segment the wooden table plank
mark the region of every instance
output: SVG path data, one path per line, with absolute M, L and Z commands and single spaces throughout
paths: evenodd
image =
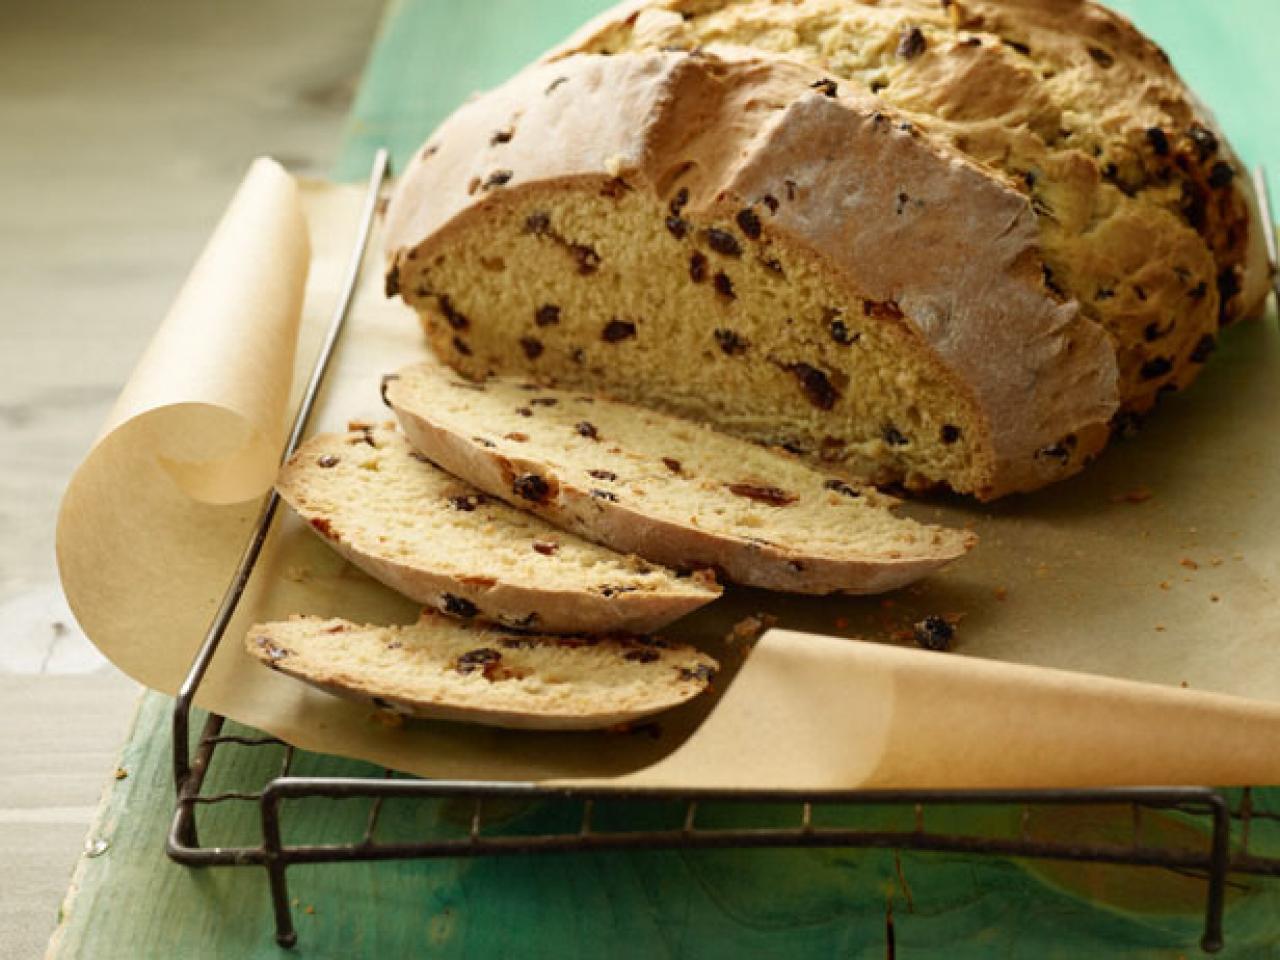
M 54 555 L 55 518 L 66 479 L 85 453 L 254 153 L 275 150 L 297 171 L 321 176 L 330 169 L 383 5 L 382 0 L 257 0 L 251 3 L 211 3 L 206 0 L 95 0 L 91 3 L 0 3 L 0 885 L 0 959 L 29 960 L 42 956 L 86 832 L 137 705 L 139 687 L 104 661 L 77 627 L 60 590 Z
M 307 956 L 592 957 L 885 956 L 889 909 L 901 955 L 1072 957 L 1100 953 L 1150 958 L 1192 953 L 1202 921 L 1203 882 L 1158 871 L 1083 865 L 1030 864 L 1007 860 L 868 851 L 664 852 L 316 866 L 290 872 L 302 950 Z M 280 956 L 273 943 L 265 884 L 259 870 L 187 870 L 166 861 L 160 853 L 173 799 L 168 767 L 168 699 L 148 694 L 121 761 L 130 775 L 110 789 L 95 829 L 109 844 L 104 855 L 82 861 L 51 956 L 62 957 Z M 362 176 L 375 144 L 387 143 L 402 163 L 443 116 L 472 90 L 495 84 L 603 4 L 594 0 L 493 0 L 485 4 L 402 0 L 384 23 L 351 118 L 337 176 Z M 1269 39 L 1280 35 L 1280 6 L 1268 0 L 1178 4 L 1176 17 L 1166 0 L 1124 0 L 1118 4 L 1161 41 L 1215 107 L 1247 159 L 1275 158 L 1280 139 L 1272 106 L 1280 94 L 1280 73 L 1268 63 Z M 1228 957 L 1269 956 L 1280 933 L 1280 884 L 1249 880 L 1231 888 L 1227 915 Z M 318 839 L 356 836 L 365 818 L 359 803 L 309 803 L 288 815 L 286 837 Z M 206 842 L 245 843 L 261 838 L 255 807 L 241 803 L 211 812 L 201 820 Z M 390 835 L 419 836 L 424 829 L 465 823 L 466 812 L 443 804 L 401 805 L 387 811 Z M 1129 823 L 1106 813 L 1050 810 L 1035 821 L 1036 829 L 1064 837 L 1100 830 L 1121 838 Z M 275 760 L 263 751 L 224 753 L 210 777 L 225 785 L 261 784 Z M 499 811 L 505 829 L 539 830 L 564 812 L 545 805 L 517 805 Z M 945 827 L 975 831 L 1013 828 L 1016 811 L 993 809 L 951 815 Z M 365 766 L 314 755 L 299 758 L 303 770 L 358 774 Z M 1158 836 L 1189 841 L 1197 838 L 1182 819 L 1155 817 L 1148 826 Z M 837 813 L 862 824 L 902 817 L 901 811 L 860 810 Z M 1265 849 L 1280 852 L 1280 828 L 1265 822 L 1254 833 Z M 611 814 L 619 823 L 651 814 L 625 804 Z M 1280 793 L 1269 791 L 1260 803 L 1280 811 Z M 733 813 L 712 810 L 706 816 L 725 820 Z

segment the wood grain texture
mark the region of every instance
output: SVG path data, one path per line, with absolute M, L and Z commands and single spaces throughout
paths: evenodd
M 263 0 L 254 3 L 212 4 L 191 0 L 100 0 L 91 4 L 0 4 L 0 465 L 0 874 L 0 958 L 22 960 L 40 956 L 56 920 L 57 908 L 134 709 L 139 688 L 106 663 L 76 626 L 60 590 L 54 558 L 54 520 L 66 479 L 87 448 L 249 161 L 258 152 L 276 152 L 295 169 L 320 174 L 330 166 L 382 4 L 380 0 Z
M 319 958 L 364 956 L 519 957 L 884 957 L 890 907 L 899 955 L 958 958 L 1118 956 L 1148 958 L 1195 955 L 1203 905 L 1203 883 L 1162 871 L 932 855 L 870 851 L 730 852 L 616 854 L 306 867 L 290 875 L 302 955 Z M 257 869 L 189 871 L 165 860 L 161 851 L 173 800 L 168 770 L 168 699 L 148 693 L 120 763 L 130 775 L 110 788 L 94 830 L 111 844 L 102 857 L 81 860 L 51 957 L 276 957 L 264 878 Z M 386 18 L 353 112 L 335 174 L 349 180 L 363 175 L 375 144 L 388 143 L 401 164 L 452 107 L 474 89 L 494 85 L 605 4 L 596 0 L 501 0 L 465 5 L 436 0 L 401 0 Z M 1270 1 L 1125 0 L 1116 4 L 1169 49 L 1177 65 L 1215 108 L 1248 162 L 1277 156 L 1280 134 L 1272 106 L 1280 97 L 1280 71 L 1268 60 L 1271 39 L 1280 35 L 1280 7 Z M 1249 880 L 1232 885 L 1227 916 L 1227 958 L 1272 956 L 1280 939 L 1280 883 Z M 355 837 L 365 822 L 362 802 L 303 802 L 287 810 L 287 837 L 317 841 Z M 1062 809 L 1038 812 L 1028 826 L 1035 835 L 1126 838 L 1129 815 Z M 442 804 L 397 803 L 385 812 L 383 838 L 464 829 L 470 811 Z M 242 843 L 260 838 L 256 807 L 238 803 L 208 811 L 200 823 L 207 842 Z M 265 749 L 222 753 L 211 779 L 226 786 L 262 783 L 279 760 Z M 941 814 L 929 827 L 978 833 L 1017 831 L 1016 810 L 990 808 Z M 495 811 L 504 830 L 527 831 L 568 826 L 576 813 L 556 806 L 514 804 Z M 597 823 L 641 827 L 677 817 L 677 811 L 620 804 L 598 813 Z M 834 811 L 833 822 L 904 826 L 905 811 L 860 808 Z M 1151 839 L 1197 842 L 1198 828 L 1175 816 L 1148 820 Z M 313 754 L 300 759 L 296 772 L 362 775 L 366 766 Z M 1280 829 L 1271 821 L 1254 829 L 1254 850 L 1280 854 Z M 708 807 L 700 823 L 727 823 L 744 813 Z M 1261 794 L 1261 807 L 1280 813 L 1280 790 Z M 754 809 L 752 823 L 793 813 Z

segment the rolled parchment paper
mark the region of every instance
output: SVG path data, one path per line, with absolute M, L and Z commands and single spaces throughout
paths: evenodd
M 632 732 L 556 734 L 501 731 L 440 722 L 391 723 L 370 706 L 343 701 L 264 668 L 243 653 L 241 639 L 251 623 L 305 613 L 382 623 L 411 622 L 417 607 L 347 565 L 288 511 L 281 512 L 247 593 L 197 697 L 199 705 L 308 749 L 358 758 L 426 776 L 639 785 L 780 788 L 1075 786 L 1079 785 L 1280 782 L 1280 612 L 1274 584 L 1280 569 L 1280 507 L 1269 492 L 1280 472 L 1280 341 L 1271 322 L 1234 329 L 1190 395 L 1166 402 L 1141 438 L 1117 445 L 1082 476 L 1047 491 L 986 506 L 954 501 L 909 507 L 925 519 L 973 526 L 984 540 L 976 553 L 935 578 L 886 598 L 799 598 L 738 590 L 666 632 L 711 651 L 725 666 L 711 693 Z M 228 581 L 275 468 L 287 418 L 335 300 L 356 228 L 361 189 L 294 181 L 265 159 L 255 163 L 70 486 L 59 519 L 58 552 L 66 592 L 84 630 L 121 669 L 156 690 L 176 691 Z M 412 312 L 382 295 L 376 235 L 359 295 L 317 407 L 314 431 L 390 419 L 378 396 L 380 375 L 427 356 Z M 911 626 L 927 615 L 944 615 L 958 624 L 952 653 L 913 648 Z M 734 623 L 761 610 L 781 623 L 753 644 L 732 634 Z
M 175 691 L 202 628 L 245 541 L 254 501 L 272 485 L 282 444 L 310 254 L 308 233 L 296 182 L 277 163 L 265 158 L 255 161 L 117 401 L 92 449 L 69 483 L 58 519 L 58 560 L 64 589 L 82 627 L 107 656 L 142 683 L 166 691 Z

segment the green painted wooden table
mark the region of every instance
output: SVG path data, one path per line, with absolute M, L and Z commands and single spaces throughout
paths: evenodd
M 300 936 L 298 954 L 310 957 L 597 957 L 883 957 L 891 918 L 898 955 L 966 957 L 1180 956 L 1194 953 L 1202 922 L 1203 882 L 1162 871 L 880 851 L 654 852 L 299 867 L 290 874 Z M 59 958 L 277 957 L 265 879 L 260 868 L 190 870 L 169 862 L 162 853 L 173 801 L 167 697 L 145 695 L 119 764 L 124 777 L 111 783 L 73 881 L 50 952 Z M 598 0 L 400 0 L 388 9 L 351 118 L 335 177 L 361 179 L 377 144 L 387 144 L 401 165 L 437 122 L 471 91 L 493 85 L 607 4 Z M 1278 0 L 1125 0 L 1116 3 L 1167 48 L 1184 74 L 1214 108 L 1247 162 L 1280 164 L 1280 71 L 1269 58 L 1280 32 Z M 1226 957 L 1280 956 L 1280 883 L 1248 880 L 1228 890 Z M 323 843 L 358 837 L 366 811 L 350 803 L 306 802 L 290 815 L 288 833 Z M 379 831 L 384 838 L 421 836 L 424 830 L 464 830 L 469 813 L 446 803 L 388 805 Z M 204 843 L 253 844 L 262 839 L 256 804 L 232 802 L 201 813 Z M 215 788 L 261 784 L 279 762 L 278 747 L 221 754 L 209 775 Z M 1104 814 L 1049 810 L 1036 827 L 1060 835 L 1123 836 L 1130 824 Z M 547 828 L 562 814 L 548 807 L 513 802 L 491 812 L 502 829 L 527 832 Z M 302 755 L 293 772 L 341 775 L 377 773 L 364 765 L 325 756 Z M 955 815 L 951 826 L 977 832 L 1011 828 L 1009 810 L 985 809 Z M 901 811 L 864 809 L 839 813 L 848 823 L 891 824 Z M 1267 821 L 1254 834 L 1259 852 L 1280 853 L 1280 824 Z M 1175 839 L 1195 832 L 1184 820 L 1158 817 L 1150 829 Z M 618 821 L 666 814 L 621 806 L 610 814 Z M 1260 805 L 1280 812 L 1280 791 L 1266 791 Z

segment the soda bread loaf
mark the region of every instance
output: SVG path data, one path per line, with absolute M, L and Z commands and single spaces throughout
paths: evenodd
M 446 474 L 416 455 L 402 434 L 392 430 L 370 427 L 341 434 L 320 435 L 306 442 L 283 467 L 276 488 L 295 511 L 338 552 L 361 569 L 409 598 L 459 618 L 480 617 L 515 628 L 555 632 L 650 632 L 715 599 L 721 591 L 709 573 L 685 579 L 637 557 L 626 557 L 556 529 L 534 516 L 515 509 Z
M 561 51 L 458 111 L 413 158 L 389 210 L 387 286 L 419 311 L 436 354 L 469 377 L 504 371 L 605 391 L 791 449 L 867 480 L 949 486 L 985 498 L 1036 488 L 1076 472 L 1106 444 L 1114 414 L 1145 410 L 1161 390 L 1188 384 L 1211 351 L 1220 325 L 1260 305 L 1269 271 L 1240 167 L 1156 49 L 1121 18 L 1079 0 L 1013 0 L 1009 2 L 674 0 L 627 5 L 590 26 Z
M 385 381 L 384 393 L 414 447 L 447 471 L 583 537 L 678 568 L 713 567 L 726 579 L 747 585 L 801 593 L 876 593 L 912 582 L 964 554 L 976 539 L 970 533 L 927 526 L 893 515 L 891 499 L 822 474 L 792 456 L 716 432 L 704 426 L 626 404 L 507 379 L 466 384 L 441 365 L 431 362 L 404 369 Z
M 1023 196 L 888 113 L 866 94 L 828 84 L 807 68 L 780 62 L 727 62 L 675 52 L 648 55 L 582 56 L 535 68 L 454 115 L 406 174 L 389 213 L 393 287 L 422 312 L 434 350 L 468 376 L 514 370 L 570 385 L 586 385 L 813 456 L 870 480 L 947 484 L 985 496 L 1033 487 L 1074 470 L 1103 444 L 1116 402 L 1116 367 L 1106 335 L 1044 285 L 1036 244 L 1035 218 Z
M 251 627 L 246 637 L 247 652 L 267 666 L 342 697 L 368 703 L 406 717 L 460 721 L 503 727 L 551 730 L 594 729 L 637 719 L 677 706 L 705 690 L 719 668 L 717 662 L 705 654 L 655 638 L 622 636 L 575 638 L 522 634 L 427 613 L 412 626 L 363 626 L 343 620 L 301 616 Z

